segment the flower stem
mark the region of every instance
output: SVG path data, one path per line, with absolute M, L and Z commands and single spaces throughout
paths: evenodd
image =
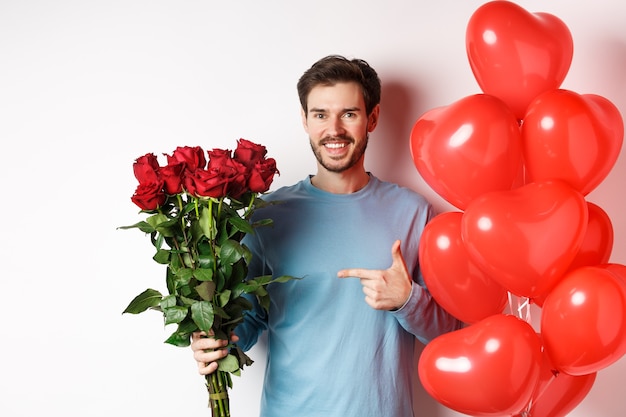
M 189 260 L 193 268 L 194 266 L 194 255 L 192 252 L 192 248 L 189 244 L 189 239 L 187 234 L 186 219 L 182 214 L 184 207 L 181 195 L 177 194 L 176 196 L 179 209 L 180 221 L 180 228 L 183 240 L 183 246 L 188 249 L 189 253 Z M 174 237 L 172 240 L 177 251 L 180 262 L 184 265 L 184 260 L 182 255 L 180 251 L 181 247 L 177 239 Z M 196 201 L 196 211 L 197 209 L 197 199 Z
M 214 372 L 206 377 L 207 381 L 207 386 L 209 393 L 209 405 L 212 410 L 212 417 L 230 417 L 229 401 L 228 394 L 228 385 L 226 379 L 229 376 L 223 371 L 219 371 Z
M 246 219 L 249 217 L 253 210 L 254 204 L 256 199 L 256 195 L 252 193 L 252 197 L 251 197 L 248 205 L 242 217 L 245 219 Z

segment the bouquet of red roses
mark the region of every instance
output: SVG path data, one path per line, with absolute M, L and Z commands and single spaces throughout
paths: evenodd
M 266 147 L 240 138 L 235 151 L 214 149 L 205 153 L 201 147 L 177 147 L 171 155 L 165 154 L 168 164 L 160 166 L 157 157 L 151 152 L 135 160 L 133 167 L 134 174 L 139 183 L 131 199 L 148 217 L 144 220 L 121 229 L 136 228 L 150 235 L 152 243 L 156 249 L 155 261 L 166 266 L 167 296 L 154 289 L 148 289 L 133 299 L 124 312 L 135 314 L 151 309 L 163 313 L 165 325 L 176 325 L 176 329 L 164 342 L 179 346 L 190 346 L 192 332 L 203 331 L 211 337 L 228 340 L 235 326 L 242 321 L 244 312 L 253 307 L 245 294 L 253 294 L 264 308 L 269 309 L 269 295 L 265 288 L 269 283 L 286 281 L 292 278 L 265 276 L 246 279 L 251 253 L 240 241 L 246 234 L 255 232 L 253 228 L 270 224 L 269 219 L 250 223 L 252 211 L 263 205 L 260 195 L 268 190 L 275 175 L 279 173 L 274 159 L 266 157 Z M 231 373 L 238 375 L 244 365 L 249 365 L 253 362 L 240 348 L 231 344 L 230 354 L 219 362 L 218 371 L 206 377 L 212 415 L 222 417 L 229 416 L 228 388 L 232 387 Z

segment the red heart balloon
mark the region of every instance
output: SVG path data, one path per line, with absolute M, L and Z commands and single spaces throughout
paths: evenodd
M 596 372 L 587 375 L 575 376 L 569 375 L 555 370 L 553 365 L 545 352 L 543 352 L 539 380 L 533 392 L 530 403 L 526 406 L 522 413 L 516 415 L 513 417 L 564 417 L 571 411 L 584 399 L 591 389 L 596 379 Z
M 569 272 L 555 288 L 548 294 L 542 307 L 541 330 L 545 350 L 556 369 L 571 375 L 584 375 L 599 371 L 620 359 L 626 352 L 626 284 L 607 268 L 588 266 Z
M 545 91 L 558 88 L 563 81 L 570 67 L 573 55 L 573 42 L 571 34 L 566 25 L 557 17 L 547 13 L 530 13 L 515 3 L 508 1 L 492 1 L 478 8 L 471 17 L 466 28 L 466 50 L 471 68 L 476 79 L 483 92 L 500 98 L 509 106 L 518 119 L 522 119 L 529 103 L 537 96 Z
M 541 343 L 536 333 L 528 323 L 510 315 L 497 314 L 460 330 L 439 336 L 426 345 L 420 357 L 418 365 L 418 373 L 425 390 L 440 403 L 456 411 L 475 416 L 495 416 L 510 415 L 519 411 L 528 403 L 539 376 L 541 361 Z
M 500 99 L 483 94 L 478 94 L 463 98 L 448 106 L 430 110 L 420 117 L 415 123 L 410 136 L 410 149 L 415 166 L 423 178 L 436 192 L 450 203 L 462 210 L 476 197 L 486 192 L 511 189 L 519 178 L 523 167 L 521 144 L 521 133 L 516 118 Z
M 607 264 L 602 264 L 597 266 L 607 270 L 614 274 L 617 278 L 621 280 L 626 284 L 626 265 L 614 263 L 605 263 Z
M 568 268 L 568 272 L 583 266 L 596 266 L 608 262 L 613 246 L 614 235 L 611 221 L 607 213 L 599 206 L 587 201 L 588 213 L 588 222 L 585 234 L 580 248 L 574 259 Z M 549 288 L 544 295 L 536 297 L 532 300 L 535 304 L 542 306 L 546 296 L 550 290 Z M 559 278 L 553 285 L 557 285 L 560 280 Z
M 527 414 L 524 415 L 527 417 L 565 417 L 580 404 L 590 391 L 594 384 L 597 373 L 578 376 L 572 376 L 562 373 L 557 376 L 555 380 L 548 385 L 543 397 L 539 398 L 530 408 Z
M 614 165 L 621 150 L 624 133 L 624 127 L 620 112 L 609 100 L 597 95 L 582 95 L 566 90 L 555 90 L 543 94 L 534 100 L 529 107 L 522 126 L 522 136 L 527 179 L 529 182 L 546 179 L 563 179 L 585 196 L 603 181 Z
M 555 379 L 548 384 L 542 397 L 533 402 L 524 417 L 565 417 L 580 404 L 590 391 L 595 381 L 597 373 L 578 376 L 572 376 L 561 372 Z
M 420 268 L 426 285 L 430 293 L 443 308 L 460 320 L 466 323 L 474 323 L 495 314 L 503 313 L 508 300 L 507 290 L 488 276 L 473 262 L 469 258 L 461 237 L 461 220 L 464 213 L 458 212 L 447 212 L 438 215 L 427 224 L 423 231 L 419 247 Z
M 588 222 L 584 238 L 580 249 L 567 270 L 572 270 L 584 266 L 592 266 L 607 263 L 610 257 L 613 248 L 614 234 L 611 220 L 606 212 L 599 206 L 591 202 L 587 202 L 588 210 Z
M 534 298 L 543 294 L 554 285 L 567 269 L 581 247 L 588 221 L 587 205 L 583 196 L 571 187 L 561 181 L 544 181 L 525 185 L 514 190 L 489 193 L 477 198 L 467 207 L 462 220 L 462 237 L 471 259 L 510 292 L 519 296 Z

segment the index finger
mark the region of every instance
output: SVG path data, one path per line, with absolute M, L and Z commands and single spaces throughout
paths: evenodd
M 342 278 L 348 278 L 369 279 L 374 279 L 376 276 L 376 271 L 367 269 L 355 268 L 350 269 L 344 269 L 337 272 L 337 277 Z

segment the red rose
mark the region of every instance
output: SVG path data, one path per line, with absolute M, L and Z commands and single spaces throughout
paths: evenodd
M 204 155 L 204 150 L 199 146 L 193 147 L 186 146 L 182 147 L 177 147 L 171 156 L 167 155 L 168 165 L 173 164 L 177 162 L 181 162 L 185 163 L 186 171 L 193 172 L 199 169 L 204 169 L 206 165 L 206 159 Z
M 230 150 L 218 149 L 216 148 L 207 152 L 209 159 L 207 168 L 208 170 L 221 168 L 222 166 L 229 165 L 232 159 Z
M 248 186 L 251 192 L 262 193 L 268 191 L 273 180 L 274 175 L 279 173 L 276 167 L 276 161 L 272 158 L 268 158 L 256 163 L 250 173 Z
M 250 169 L 250 168 L 254 167 L 255 163 L 263 159 L 267 152 L 266 147 L 252 142 L 242 138 L 238 140 L 238 145 L 234 153 L 234 158 L 243 164 Z
M 182 180 L 183 174 L 185 167 L 185 163 L 181 162 L 176 162 L 161 168 L 158 173 L 160 177 L 164 182 L 164 186 L 166 194 L 173 195 L 182 192 Z
M 158 174 L 159 166 L 156 156 L 152 153 L 149 153 L 145 155 L 136 159 L 133 165 L 133 171 L 136 178 L 140 184 L 151 184 L 157 182 L 159 178 Z
M 245 165 L 235 160 L 231 160 L 229 165 L 223 166 L 222 169 L 223 174 L 228 178 L 228 185 L 227 192 L 229 196 L 236 199 L 248 191 L 247 185 L 248 181 L 247 169 Z
M 136 189 L 131 199 L 141 210 L 155 210 L 165 202 L 166 196 L 163 191 L 163 181 L 157 181 L 150 183 L 140 183 Z
M 247 191 L 248 176 L 247 175 L 247 167 L 242 163 L 232 158 L 230 150 L 214 149 L 208 152 L 209 159 L 208 164 L 208 168 L 211 172 L 218 173 L 228 184 L 226 194 L 233 198 L 238 198 Z
M 217 170 L 207 171 L 209 170 L 197 170 L 192 173 L 185 176 L 183 181 L 185 189 L 192 195 L 202 197 L 207 197 L 220 198 L 226 195 L 228 180 Z

